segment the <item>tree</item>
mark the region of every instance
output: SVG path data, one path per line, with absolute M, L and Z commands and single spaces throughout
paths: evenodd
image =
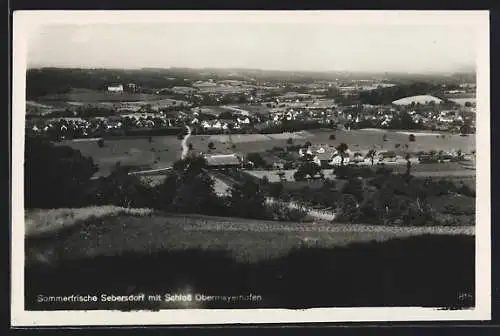
M 102 138 L 98 140 L 97 143 L 98 147 L 100 148 L 104 147 L 104 141 Z
M 220 214 L 219 210 L 218 198 L 214 190 L 214 180 L 205 172 L 201 171 L 197 172 L 192 165 L 188 165 L 187 169 L 180 177 L 180 182 L 173 199 L 171 207 L 175 212 L 190 213 L 215 214 Z
M 100 178 L 95 193 L 95 198 L 93 204 L 108 205 L 115 205 L 129 208 L 130 207 L 149 207 L 153 204 L 154 200 L 153 190 L 143 183 L 137 176 L 129 174 L 129 169 L 117 163 L 115 167 L 109 176 Z
M 370 158 L 371 163 L 372 167 L 374 165 L 374 161 L 376 154 L 376 150 L 374 149 L 370 149 L 367 154 L 367 157 Z
M 305 148 L 306 147 L 308 148 L 312 146 L 312 143 L 309 141 L 308 140 L 305 144 Z
M 172 169 L 167 175 L 164 181 L 158 188 L 158 198 L 157 207 L 169 211 L 185 213 L 198 213 L 212 215 L 223 215 L 225 212 L 223 201 L 215 194 L 214 187 L 214 182 L 205 169 L 206 167 L 206 160 L 200 156 L 192 156 L 175 162 Z
M 208 146 L 209 150 L 213 150 L 215 147 L 215 146 L 213 142 L 209 142 Z
M 148 136 L 148 139 L 147 139 L 150 144 L 151 142 L 152 144 L 153 140 L 151 136 Z
M 265 204 L 265 197 L 263 192 L 260 187 L 260 185 L 249 178 L 244 180 L 241 184 L 235 184 L 231 190 L 231 195 L 229 201 L 231 212 L 233 216 L 247 218 L 262 219 L 262 215 L 266 213 Z
M 264 168 L 268 166 L 267 162 L 264 160 L 260 153 L 256 152 L 252 152 L 252 153 L 247 154 L 247 160 L 253 163 L 255 167 L 262 168 Z
M 284 187 L 283 183 L 281 182 L 276 182 L 274 183 L 270 183 L 268 186 L 269 193 L 271 197 L 278 198 L 279 198 L 283 195 Z
M 84 157 L 79 151 L 67 146 L 55 146 L 49 142 L 40 139 L 26 138 L 25 142 L 24 183 L 24 188 L 25 208 L 48 208 L 77 207 L 85 205 L 85 200 L 91 178 L 98 170 L 97 166 L 90 157 Z
M 460 134 L 463 136 L 465 136 L 472 133 L 470 125 L 466 124 L 465 124 L 460 127 Z
M 287 144 L 290 145 L 294 144 L 293 143 L 293 139 L 292 138 L 288 138 L 287 140 Z
M 295 171 L 297 172 L 294 172 L 293 176 L 295 181 L 304 181 L 306 177 L 303 171 L 299 170 Z
M 360 217 L 361 214 L 358 203 L 354 195 L 348 194 L 343 194 L 338 210 L 336 217 L 336 220 L 340 222 L 350 222 L 357 221 Z
M 299 179 L 301 178 L 305 178 L 309 175 L 311 177 L 313 177 L 319 174 L 323 176 L 321 168 L 318 164 L 311 160 L 306 160 L 300 164 L 297 171 Z
M 415 142 L 416 140 L 416 138 L 414 134 L 410 134 L 409 137 L 409 141 L 411 142 Z
M 336 138 L 335 134 L 331 134 L 330 133 L 329 140 L 336 140 Z
M 405 157 L 406 161 L 406 173 L 407 177 L 410 177 L 411 175 L 411 162 L 410 158 L 411 158 L 409 153 L 407 153 Z
M 203 172 L 207 165 L 205 158 L 201 156 L 193 156 L 191 157 L 187 157 L 184 159 L 176 161 L 172 166 L 173 170 L 186 176 L 190 176 L 199 174 Z
M 341 165 L 344 165 L 344 159 L 346 155 L 348 148 L 347 144 L 343 143 L 340 143 L 336 148 L 336 149 L 339 153 L 341 158 Z
M 356 197 L 357 202 L 361 202 L 364 198 L 364 185 L 362 180 L 354 177 L 355 178 L 349 178 L 347 182 L 342 189 L 342 193 L 344 194 L 348 194 L 352 195 Z

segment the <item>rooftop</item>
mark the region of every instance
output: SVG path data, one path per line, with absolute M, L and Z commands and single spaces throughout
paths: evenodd
M 221 154 L 219 155 L 206 155 L 205 157 L 208 166 L 230 165 L 238 165 L 240 164 L 240 160 L 236 154 Z

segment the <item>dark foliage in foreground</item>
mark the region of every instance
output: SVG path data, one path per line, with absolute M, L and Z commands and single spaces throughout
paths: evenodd
M 54 146 L 50 142 L 38 139 L 35 140 L 27 138 L 25 144 L 25 207 L 50 208 L 78 206 L 85 204 L 84 195 L 83 191 L 91 177 L 98 169 L 91 158 L 85 157 L 80 152 L 66 146 Z
M 140 304 L 132 307 L 128 304 L 106 303 L 86 305 L 76 304 L 36 304 L 36 295 L 106 294 L 127 295 L 136 293 L 159 294 L 181 292 L 189 286 L 193 292 L 208 295 L 247 295 L 251 293 L 262 296 L 261 302 L 241 301 L 230 304 L 229 308 L 288 308 L 366 306 L 418 306 L 460 308 L 473 306 L 474 280 L 474 236 L 426 236 L 392 240 L 382 243 L 358 243 L 336 248 L 299 248 L 280 258 L 252 263 L 236 262 L 227 252 L 194 250 L 180 251 L 167 251 L 151 255 L 127 254 L 116 256 L 102 256 L 85 260 L 61 260 L 55 265 L 30 264 L 26 266 L 25 287 L 25 302 L 27 310 L 84 309 L 114 308 L 119 309 L 159 309 L 158 304 Z M 228 304 L 213 305 L 205 304 L 205 308 L 228 308 Z

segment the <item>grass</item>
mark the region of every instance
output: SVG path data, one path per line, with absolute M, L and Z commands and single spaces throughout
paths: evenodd
M 395 151 L 395 144 L 400 144 L 402 148 L 400 152 L 406 151 L 403 145 L 408 144 L 408 151 L 415 153 L 421 151 L 439 150 L 448 151 L 460 149 L 465 153 L 468 153 L 475 149 L 475 136 L 462 137 L 458 135 L 446 135 L 445 138 L 426 135 L 420 137 L 416 131 L 416 142 L 409 142 L 407 134 L 403 134 L 396 131 L 384 132 L 368 130 L 338 131 L 310 130 L 310 131 L 293 134 L 274 134 L 266 135 L 254 134 L 234 135 L 231 137 L 236 146 L 235 150 L 230 148 L 231 144 L 227 135 L 217 135 L 213 136 L 197 135 L 191 137 L 189 142 L 193 143 L 195 149 L 203 151 L 207 151 L 207 146 L 210 141 L 214 142 L 217 151 L 225 152 L 230 151 L 236 151 L 244 154 L 252 152 L 263 152 L 278 147 L 285 147 L 287 139 L 291 137 L 294 145 L 304 145 L 308 140 L 314 145 L 323 144 L 333 146 L 337 146 L 341 143 L 346 143 L 353 152 L 359 151 L 364 152 L 374 147 L 379 151 Z M 334 141 L 330 139 L 330 134 L 335 134 L 336 138 Z M 383 142 L 383 135 L 387 133 L 387 141 Z
M 397 238 L 381 243 L 372 241 L 328 248 L 318 246 L 294 248 L 282 256 L 271 259 L 248 262 L 237 260 L 221 249 L 205 250 L 201 248 L 174 250 L 128 252 L 79 258 L 65 258 L 50 266 L 42 263 L 28 264 L 25 269 L 25 306 L 27 310 L 121 309 L 214 308 L 295 308 L 328 307 L 413 306 L 461 308 L 474 306 L 474 237 L 464 235 L 450 236 L 421 235 L 417 237 Z M 262 298 L 258 301 L 240 301 L 229 304 L 222 302 L 193 302 L 187 305 L 174 304 L 162 301 L 148 301 L 132 304 L 99 302 L 88 304 L 78 304 L 36 303 L 37 295 L 70 295 L 76 293 L 82 295 L 103 293 L 116 295 L 177 293 L 182 294 L 227 295 L 247 295 L 251 293 Z M 461 299 L 461 293 L 466 293 L 466 300 Z
M 408 143 L 410 152 L 437 150 L 442 150 L 447 151 L 455 149 L 461 149 L 464 153 L 468 153 L 472 150 L 475 150 L 475 136 L 462 137 L 458 135 L 451 135 L 447 134 L 445 138 L 438 138 L 434 136 L 419 136 L 415 130 L 416 142 L 409 142 L 408 135 L 393 131 L 351 130 L 353 131 L 333 131 L 329 132 L 312 130 L 314 137 L 309 140 L 313 143 L 319 143 L 328 144 L 336 146 L 343 142 L 347 144 L 352 151 L 365 151 L 374 147 L 379 151 L 395 150 L 395 144 L 401 144 L 401 147 Z M 337 140 L 329 140 L 330 134 L 335 134 Z M 383 134 L 387 134 L 387 142 L 383 141 Z
M 474 305 L 474 227 L 415 227 L 411 228 L 319 223 L 302 223 L 263 221 L 196 215 L 176 215 L 153 213 L 148 209 L 129 209 L 107 206 L 76 209 L 38 210 L 27 213 L 27 222 L 25 278 L 25 305 L 27 310 L 120 309 L 214 308 L 299 308 L 322 307 L 377 306 L 468 307 Z M 166 302 L 146 302 L 130 306 L 122 303 L 62 304 L 53 303 L 45 304 L 36 302 L 37 295 L 102 294 L 120 295 L 139 294 L 188 293 L 210 295 L 258 295 L 263 299 L 257 302 L 247 301 L 233 302 L 230 307 L 224 302 L 206 303 L 195 302 L 189 306 L 181 306 Z M 460 299 L 459 293 L 472 293 L 465 301 Z
M 99 220 L 108 217 L 124 215 L 135 216 L 143 216 L 152 214 L 152 210 L 148 209 L 133 209 L 114 206 L 93 206 L 95 207 L 78 208 L 74 209 L 70 208 L 48 209 L 50 210 L 42 209 L 32 210 L 25 212 L 25 235 L 29 237 L 33 237 L 51 233 L 66 228 L 71 227 L 83 222 L 91 220 Z
M 68 93 L 54 94 L 47 95 L 40 98 L 41 101 L 63 101 L 86 102 L 86 103 L 111 101 L 115 102 L 136 101 L 151 101 L 164 99 L 165 97 L 161 95 L 137 93 L 112 93 L 104 91 L 100 91 L 83 89 L 75 89 Z
M 43 255 L 57 251 L 70 259 L 102 255 L 118 255 L 126 252 L 147 253 L 165 250 L 183 250 L 197 248 L 204 250 L 227 250 L 238 260 L 251 261 L 278 257 L 287 253 L 294 248 L 302 246 L 330 247 L 343 246 L 353 242 L 374 241 L 384 241 L 394 238 L 426 234 L 474 234 L 474 227 L 416 227 L 412 228 L 371 226 L 356 224 L 334 224 L 324 223 L 259 221 L 247 219 L 191 215 L 152 214 L 150 209 L 127 209 L 116 207 L 92 207 L 79 209 L 42 210 L 27 214 L 26 225 L 28 256 L 34 260 L 51 258 Z
M 90 156 L 99 167 L 98 175 L 105 175 L 109 174 L 118 161 L 125 166 L 137 167 L 140 170 L 164 168 L 170 166 L 181 157 L 181 145 L 176 136 L 154 136 L 151 144 L 146 137 L 138 138 L 105 139 L 105 147 L 99 148 L 96 141 L 64 141 L 62 144 L 81 151 L 84 156 Z
M 230 140 L 228 135 L 194 135 L 190 137 L 188 142 L 193 144 L 193 150 L 207 152 L 208 148 L 208 143 L 213 142 L 215 146 L 213 153 L 222 153 L 235 152 L 244 155 L 253 152 L 264 152 L 272 149 L 275 147 L 286 147 L 288 138 L 294 138 L 293 143 L 296 145 L 300 144 L 303 145 L 310 139 L 306 132 L 301 132 L 299 133 L 267 134 L 238 134 L 232 135 Z M 235 144 L 235 149 L 230 145 Z

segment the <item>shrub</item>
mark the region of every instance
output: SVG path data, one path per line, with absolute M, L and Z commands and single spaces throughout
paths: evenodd
M 306 210 L 302 208 L 292 208 L 287 205 L 280 202 L 276 202 L 268 205 L 268 215 L 270 219 L 280 221 L 292 221 L 297 222 L 304 221 L 307 217 L 308 214 Z
M 355 222 L 359 220 L 361 216 L 361 213 L 355 196 L 348 194 L 344 194 L 340 203 L 336 217 L 336 221 L 343 222 Z
M 386 175 L 384 176 L 390 175 L 393 171 L 393 169 L 388 167 L 382 166 L 381 166 L 377 168 L 375 172 L 377 176 L 378 175 Z
M 293 176 L 296 182 L 297 181 L 302 181 L 306 180 L 306 176 L 305 175 L 302 171 L 298 170 L 293 174 Z
M 364 199 L 363 181 L 357 178 L 349 178 L 349 179 L 345 185 L 343 186 L 342 191 L 343 194 L 348 194 L 352 195 L 356 198 L 357 202 L 361 202 Z
M 357 177 L 368 178 L 373 177 L 375 174 L 373 170 L 369 167 L 346 166 L 338 166 L 334 168 L 334 173 L 338 179 L 348 179 Z

